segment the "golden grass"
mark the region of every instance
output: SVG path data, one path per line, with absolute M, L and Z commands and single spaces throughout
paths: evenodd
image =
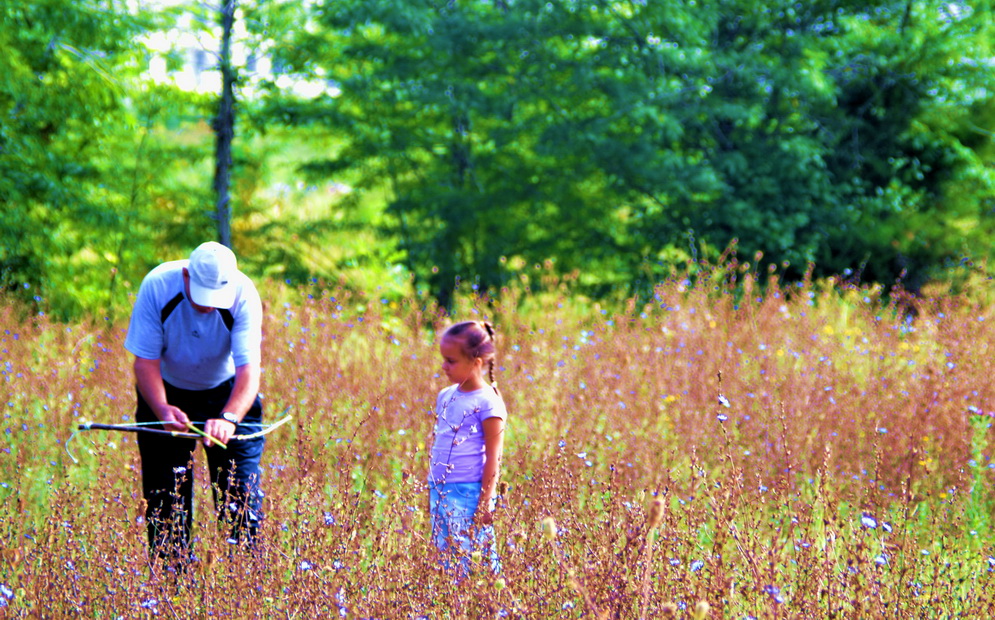
M 129 359 L 122 346 L 126 325 L 95 322 L 65 325 L 0 308 L 4 446 L 0 458 L 0 599 L 12 617 L 348 617 L 352 618 L 609 617 L 814 618 L 992 616 L 991 464 L 986 413 L 992 406 L 993 311 L 959 295 L 919 304 L 914 320 L 879 302 L 873 290 L 808 285 L 781 288 L 771 279 L 762 293 L 748 274 L 735 288 L 718 272 L 689 281 L 678 278 L 658 285 L 654 300 L 610 313 L 557 287 L 523 297 L 510 291 L 498 300 L 461 299 L 455 318 L 489 318 L 499 329 L 498 380 L 511 413 L 505 445 L 504 496 L 495 520 L 504 572 L 498 577 L 479 570 L 461 584 L 437 570 L 427 538 L 425 477 L 435 394 L 443 386 L 433 334 L 445 322 L 433 306 L 418 298 L 399 304 L 342 290 L 269 288 L 265 330 L 263 392 L 270 421 L 288 406 L 295 420 L 269 436 L 264 461 L 266 500 L 265 545 L 257 555 L 228 548 L 212 519 L 204 465 L 196 469 L 199 502 L 195 530 L 199 562 L 192 574 L 176 579 L 149 570 L 145 543 L 138 460 L 133 436 L 93 431 L 74 438 L 67 456 L 65 442 L 80 421 L 128 422 L 135 407 Z

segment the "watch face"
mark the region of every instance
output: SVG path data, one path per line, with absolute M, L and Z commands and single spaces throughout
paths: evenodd
M 238 424 L 237 416 L 230 412 L 223 412 L 221 417 L 225 420 L 234 424 Z

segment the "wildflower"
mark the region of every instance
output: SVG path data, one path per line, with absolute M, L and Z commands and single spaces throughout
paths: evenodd
M 690 568 L 691 572 L 696 572 L 702 569 L 705 563 L 701 560 L 696 560 L 691 563 Z
M 720 394 L 718 396 L 718 403 L 724 407 L 729 408 L 731 407 L 731 403 L 729 401 L 724 395 Z
M 302 560 L 298 565 L 298 569 L 302 571 L 306 571 L 310 570 L 314 567 L 313 566 L 310 562 L 306 560 Z
M 885 566 L 888 562 L 888 556 L 882 553 L 882 554 L 875 558 L 873 562 L 879 566 Z
M 876 520 L 872 517 L 868 515 L 863 515 L 861 518 L 861 525 L 868 529 L 875 529 L 878 525 Z
M 493 586 L 495 590 L 501 590 L 505 588 L 507 584 L 505 578 L 499 578 L 494 581 Z
M 767 585 L 762 589 L 773 598 L 775 602 L 779 603 L 783 603 L 784 601 L 783 597 L 780 594 L 779 587 L 772 585 Z
M 717 418 L 719 422 L 724 422 L 728 420 L 728 416 L 724 414 L 719 414 L 718 413 Z
M 673 602 L 668 602 L 663 604 L 662 609 L 663 617 L 667 618 L 671 618 L 676 617 L 677 611 L 677 607 Z

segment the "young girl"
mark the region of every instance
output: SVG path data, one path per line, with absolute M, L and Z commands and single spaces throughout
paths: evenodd
M 448 569 L 453 567 L 452 560 L 457 559 L 462 575 L 468 572 L 470 555 L 475 551 L 481 551 L 496 573 L 500 567 L 493 539 L 492 515 L 503 447 L 506 408 L 494 381 L 493 370 L 496 351 L 493 326 L 486 322 L 469 321 L 453 325 L 444 334 L 440 342 L 443 370 L 452 385 L 442 390 L 437 399 L 434 438 L 428 479 L 433 543 L 443 554 L 442 565 Z

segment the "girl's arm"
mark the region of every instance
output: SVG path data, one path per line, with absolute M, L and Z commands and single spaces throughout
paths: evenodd
M 482 479 L 482 488 L 475 520 L 480 524 L 489 526 L 492 522 L 492 515 L 489 509 L 491 499 L 495 496 L 503 451 L 503 445 L 505 422 L 501 417 L 486 418 L 482 423 L 485 441 L 485 462 Z

